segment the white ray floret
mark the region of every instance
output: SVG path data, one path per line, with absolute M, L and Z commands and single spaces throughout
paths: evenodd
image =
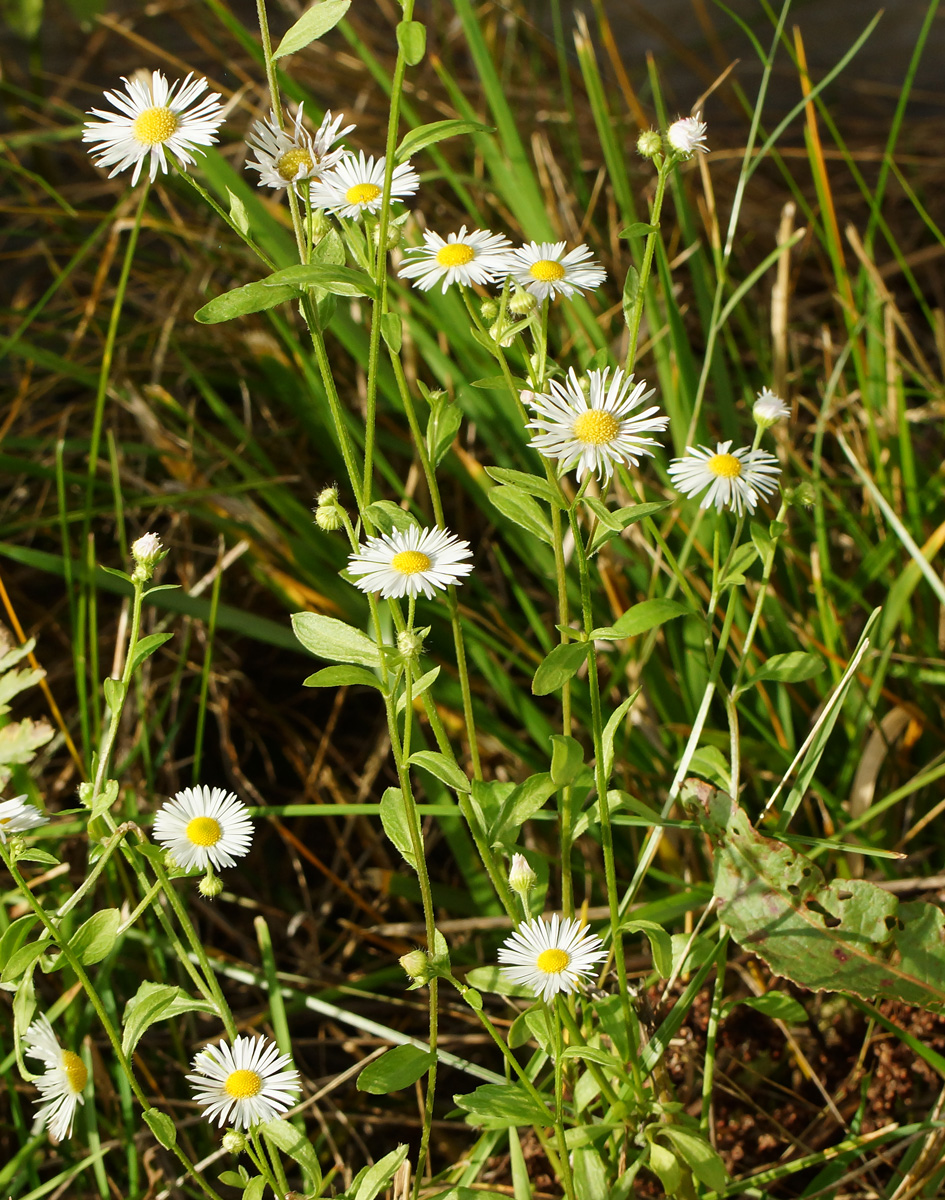
M 157 811 L 153 826 L 153 835 L 166 849 L 183 870 L 230 867 L 250 850 L 253 835 L 252 822 L 247 810 L 234 794 L 218 787 L 197 786 L 180 791 Z
M 509 981 L 527 988 L 549 1003 L 558 992 L 569 994 L 577 989 L 594 971 L 595 966 L 607 956 L 599 937 L 584 928 L 576 917 L 560 920 L 556 913 L 549 921 L 539 918 L 526 922 L 504 942 L 498 953 L 498 960 L 503 966 L 503 973 Z
M 49 818 L 33 805 L 26 802 L 28 797 L 24 794 L 5 801 L 0 802 L 0 842 L 6 843 L 7 836 L 27 831 L 47 823 Z
M 779 396 L 770 389 L 764 388 L 758 395 L 753 406 L 753 416 L 757 424 L 767 428 L 781 420 L 790 417 L 791 410 Z
M 88 1081 L 88 1071 L 82 1060 L 76 1053 L 62 1048 L 56 1037 L 49 1020 L 43 1015 L 34 1020 L 24 1035 L 26 1057 L 38 1059 L 44 1063 L 45 1071 L 34 1081 L 41 1094 L 36 1116 L 58 1142 L 71 1136 L 76 1106 L 84 1101 L 83 1092 Z
M 667 140 L 671 148 L 680 156 L 690 157 L 697 152 L 705 153 L 708 149 L 705 140 L 707 125 L 699 119 L 701 112 L 693 116 L 682 118 L 673 123 L 667 131 Z
M 511 244 L 506 237 L 479 230 L 468 233 L 464 225 L 458 233 L 450 233 L 445 240 L 434 231 L 424 231 L 425 246 L 408 248 L 404 251 L 406 262 L 399 271 L 399 276 L 414 280 L 414 285 L 421 290 L 429 290 L 442 281 L 442 293 L 454 282 L 466 286 L 489 283 L 508 274 L 512 267 Z
M 699 504 L 703 508 L 714 506 L 720 511 L 727 506 L 740 515 L 745 507 L 752 513 L 760 498 L 777 490 L 780 467 L 775 457 L 765 451 L 744 447 L 732 451 L 732 441 L 718 442 L 715 450 L 705 446 L 688 447 L 686 456 L 673 460 L 668 469 L 670 477 L 676 489 L 691 498 L 708 489 Z
M 194 1096 L 206 1119 L 220 1126 L 226 1124 L 246 1130 L 260 1123 L 270 1121 L 291 1107 L 300 1091 L 298 1070 L 292 1069 L 290 1055 L 280 1054 L 277 1044 L 264 1037 L 238 1036 L 232 1046 L 224 1042 L 206 1047 L 197 1053 L 192 1063 L 193 1073 L 185 1077 L 193 1086 Z
M 333 212 L 339 216 L 358 219 L 365 213 L 374 213 L 379 209 L 382 201 L 386 161 L 384 156 L 367 158 L 362 151 L 357 156 L 347 153 L 333 168 L 311 184 L 310 199 L 314 207 Z M 419 185 L 419 177 L 408 161 L 397 166 L 393 169 L 390 198 L 400 200 L 415 193 Z
M 202 97 L 208 86 L 206 79 L 187 77 L 170 85 L 162 72 L 154 70 L 148 79 L 146 72 L 124 80 L 127 95 L 117 91 L 105 93 L 105 98 L 119 111 L 111 112 L 93 109 L 90 114 L 103 119 L 86 123 L 81 140 L 93 144 L 92 154 L 98 167 L 111 167 L 109 178 L 134 165 L 132 185 L 137 182 L 146 158 L 150 155 L 149 173 L 152 183 L 159 172 L 168 172 L 167 151 L 184 167 L 195 162 L 193 152 L 197 147 L 215 144 L 217 130 L 222 122 L 220 96 L 216 93 Z
M 555 380 L 550 380 L 551 395 L 522 392 L 522 400 L 536 411 L 536 416 L 526 427 L 540 431 L 529 444 L 545 456 L 560 460 L 562 472 L 576 466 L 579 481 L 589 472 L 597 474 L 602 481 L 612 474 L 616 463 L 637 465 L 641 455 L 649 455 L 660 442 L 649 435 L 665 430 L 669 419 L 655 405 L 637 412 L 655 393 L 642 380 L 637 383 L 618 368 L 610 376 L 610 368 L 588 371 L 588 388 L 584 388 L 572 367 L 564 385 Z
M 512 252 L 511 277 L 540 300 L 559 295 L 570 297 L 574 292 L 595 289 L 605 280 L 607 274 L 601 265 L 593 259 L 591 250 L 584 244 L 566 252 L 566 242 L 548 243 L 530 242 Z
M 380 592 L 382 598 L 414 597 L 420 593 L 431 599 L 436 591 L 457 583 L 472 571 L 470 543 L 445 530 L 411 527 L 403 531 L 398 530 L 370 538 L 348 561 L 348 572 L 359 577 L 355 583 L 363 592 Z
M 301 103 L 291 127 L 283 129 L 279 126 L 274 110 L 266 120 L 255 122 L 246 140 L 257 160 L 247 162 L 246 167 L 260 172 L 259 187 L 283 188 L 319 177 L 336 166 L 347 153 L 342 147 L 333 147 L 335 143 L 356 127 L 353 123 L 341 128 L 344 120 L 343 113 L 333 118 L 329 109 L 315 135 L 310 134 L 303 126 L 303 107 Z

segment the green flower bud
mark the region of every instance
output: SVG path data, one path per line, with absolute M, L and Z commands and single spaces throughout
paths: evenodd
M 513 858 L 508 880 L 510 888 L 522 897 L 527 896 L 537 882 L 537 875 L 522 854 L 516 853 Z
M 497 317 L 499 312 L 499 305 L 493 298 L 486 298 L 481 301 L 480 310 L 483 320 L 490 322 L 494 321 Z
M 331 486 L 323 489 L 317 496 L 317 504 L 320 506 L 332 505 L 336 503 L 338 498 L 338 490 L 336 486 Z
M 637 151 L 643 157 L 649 159 L 655 158 L 662 150 L 662 140 L 658 132 L 654 130 L 646 130 L 641 133 L 637 142 Z
M 214 899 L 222 892 L 223 888 L 222 880 L 211 872 L 208 872 L 200 881 L 198 885 L 198 890 L 201 895 L 209 899 Z
M 341 516 L 335 504 L 329 505 L 319 505 L 315 511 L 315 520 L 318 527 L 324 531 L 331 532 L 335 531 L 341 527 L 342 523 Z
M 426 952 L 420 949 L 416 949 L 400 957 L 399 961 L 406 973 L 413 981 L 423 984 L 428 983 L 434 973 Z
M 517 288 L 510 300 L 508 306 L 509 311 L 514 315 L 519 316 L 525 316 L 537 307 L 538 301 L 536 297 L 526 290 Z
M 237 1155 L 244 1152 L 246 1148 L 247 1142 L 245 1135 L 241 1132 L 234 1129 L 229 1129 L 224 1135 L 222 1139 L 222 1145 L 225 1150 L 232 1154 Z

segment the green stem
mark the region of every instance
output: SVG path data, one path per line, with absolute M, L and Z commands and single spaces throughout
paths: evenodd
M 637 290 L 630 316 L 628 320 L 629 334 L 628 348 L 625 363 L 625 371 L 629 374 L 634 370 L 640 328 L 645 301 L 647 284 L 652 265 L 656 241 L 659 236 L 659 222 L 667 180 L 672 160 L 668 159 L 661 164 L 657 179 L 657 188 L 650 217 L 650 224 L 657 227 L 647 237 L 643 261 L 639 275 Z
M 140 630 L 142 602 L 146 585 L 145 581 L 135 581 L 131 625 L 123 672 L 121 678 L 121 695 L 120 702 L 115 709 L 111 711 L 109 725 L 101 742 L 91 796 L 87 802 L 90 809 L 93 805 L 95 800 L 102 791 L 107 777 L 113 749 L 132 676 L 134 651 Z
M 562 998 L 557 996 L 555 1005 L 545 1004 L 548 1020 L 552 1027 L 554 1040 L 554 1125 L 561 1167 L 561 1180 L 568 1200 L 576 1200 L 564 1127 L 563 1083 L 564 1063 L 564 1047 L 561 1022 L 557 1010 Z

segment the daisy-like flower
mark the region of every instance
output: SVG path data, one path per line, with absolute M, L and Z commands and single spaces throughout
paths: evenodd
M 274 1119 L 290 1107 L 300 1091 L 298 1070 L 292 1069 L 290 1055 L 279 1053 L 277 1045 L 265 1037 L 254 1038 L 238 1036 L 231 1047 L 224 1042 L 206 1047 L 197 1053 L 193 1062 L 193 1073 L 185 1077 L 193 1086 L 195 1100 L 204 1110 L 204 1117 L 220 1126 L 227 1124 L 247 1130 L 259 1123 Z
M 549 1003 L 558 991 L 569 995 L 593 972 L 594 966 L 606 957 L 600 938 L 583 928 L 576 917 L 560 921 L 556 913 L 549 922 L 539 918 L 526 922 L 504 942 L 498 953 L 498 959 L 505 967 L 504 974 L 509 981 L 529 988 L 537 996 Z
M 97 144 L 92 152 L 99 167 L 112 167 L 109 178 L 133 165 L 132 185 L 136 184 L 146 158 L 150 154 L 150 180 L 154 181 L 159 171 L 166 173 L 169 169 L 165 151 L 172 153 L 183 168 L 196 162 L 192 152 L 197 146 L 208 146 L 216 142 L 216 132 L 222 122 L 220 96 L 216 92 L 199 100 L 208 87 L 206 79 L 189 76 L 170 85 L 162 72 L 154 70 L 148 80 L 146 75 L 123 78 L 127 95 L 117 91 L 105 93 L 105 98 L 119 111 L 111 112 L 93 109 L 90 114 L 103 119 L 84 125 L 82 141 Z
M 592 251 L 584 244 L 565 253 L 566 243 L 530 242 L 512 252 L 512 265 L 510 273 L 516 282 L 541 300 L 561 294 L 569 298 L 574 292 L 596 288 L 605 280 L 606 273 L 602 266 L 592 258 Z
M 765 388 L 758 395 L 752 410 L 756 423 L 764 428 L 768 428 L 782 419 L 789 417 L 791 410 L 779 396 L 770 389 Z
M 445 530 L 435 529 L 422 530 L 415 525 L 403 531 L 398 530 L 370 538 L 348 561 L 348 572 L 361 577 L 355 583 L 363 592 L 380 592 L 382 598 L 415 597 L 419 592 L 432 599 L 436 591 L 457 583 L 472 571 L 470 543 Z
M 449 234 L 445 240 L 436 232 L 424 231 L 425 246 L 407 248 L 404 254 L 412 256 L 398 272 L 401 277 L 415 279 L 414 286 L 426 292 L 442 280 L 442 293 L 454 282 L 464 285 L 492 283 L 494 279 L 507 275 L 511 268 L 511 244 L 506 237 L 483 231 L 467 232 L 464 225 L 459 232 Z
M 224 789 L 199 786 L 180 791 L 157 812 L 153 826 L 153 834 L 183 870 L 230 867 L 249 851 L 253 836 L 252 823 L 246 808 L 233 793 L 227 793 Z
M 714 452 L 709 446 L 688 447 L 686 457 L 673 460 L 668 470 L 674 486 L 685 495 L 693 497 L 708 488 L 700 503 L 701 509 L 714 505 L 719 511 L 730 506 L 739 516 L 745 507 L 752 513 L 760 497 L 776 491 L 780 467 L 775 456 L 759 449 L 742 448 L 731 451 L 732 441 L 719 442 Z
M 367 158 L 361 151 L 357 156 L 347 153 L 333 169 L 312 183 L 310 191 L 311 202 L 315 207 L 336 213 L 338 216 L 359 219 L 365 212 L 374 213 L 381 207 L 386 163 L 385 156 Z M 391 184 L 391 198 L 400 200 L 415 193 L 419 185 L 419 177 L 408 162 L 394 166 Z
M 49 818 L 42 813 L 33 805 L 26 802 L 28 796 L 24 794 L 0 803 L 0 842 L 6 843 L 7 836 L 27 831 L 47 823 Z
M 76 1105 L 84 1102 L 83 1092 L 88 1080 L 88 1071 L 81 1058 L 75 1053 L 60 1046 L 48 1018 L 40 1015 L 28 1028 L 24 1038 L 26 1056 L 41 1060 L 47 1069 L 34 1081 L 41 1095 L 36 1114 L 57 1141 L 71 1137 Z
M 272 109 L 269 118 L 255 122 L 246 141 L 257 160 L 248 162 L 246 167 L 260 172 L 259 187 L 281 188 L 320 176 L 338 164 L 347 152 L 342 147 L 332 148 L 333 144 L 356 127 L 353 123 L 341 128 L 344 118 L 342 113 L 333 118 L 329 109 L 316 133 L 312 136 L 302 125 L 304 105 L 300 104 L 292 129 L 281 129 Z
M 655 406 L 636 412 L 654 393 L 654 389 L 647 390 L 645 380 L 636 383 L 618 367 L 610 378 L 610 369 L 588 371 L 588 391 L 582 387 L 575 370 L 570 368 L 566 385 L 550 380 L 551 395 L 522 392 L 522 399 L 536 410 L 537 416 L 526 427 L 540 432 L 529 444 L 544 455 L 561 460 L 561 470 L 566 471 L 577 464 L 577 476 L 580 481 L 588 472 L 595 472 L 602 481 L 612 473 L 615 463 L 636 465 L 641 455 L 653 453 L 651 447 L 661 444 L 647 434 L 664 431 L 669 421 Z
M 690 157 L 696 152 L 706 153 L 708 149 L 705 140 L 707 125 L 699 119 L 701 112 L 693 116 L 682 118 L 673 123 L 667 131 L 667 139 L 672 149 L 681 156 Z

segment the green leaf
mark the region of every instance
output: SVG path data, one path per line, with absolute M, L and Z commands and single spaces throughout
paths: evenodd
M 246 1185 L 243 1192 L 242 1200 L 262 1200 L 265 1193 L 267 1182 L 265 1176 L 254 1176 Z
M 380 803 L 379 813 L 385 833 L 408 864 L 416 870 L 417 866 L 403 794 L 400 788 L 390 787 L 385 790 Z
M 39 683 L 45 676 L 45 671 L 41 669 L 7 670 L 0 678 L 0 713 L 9 711 L 9 701 L 18 694 Z
M 277 59 L 299 51 L 331 30 L 343 18 L 349 7 L 351 0 L 320 0 L 304 12 L 285 34 L 272 57 Z
M 469 133 L 485 133 L 492 132 L 492 127 L 475 121 L 447 119 L 420 126 L 408 132 L 404 137 L 395 152 L 395 161 L 401 162 L 425 147 L 445 139 Z
M 667 1195 L 674 1195 L 680 1186 L 682 1179 L 682 1172 L 678 1162 L 672 1151 L 656 1142 L 651 1142 L 650 1146 L 649 1163 L 650 1167 L 659 1177 Z
M 504 375 L 499 375 L 482 378 L 471 382 L 471 386 L 482 389 L 506 392 L 509 390 L 509 382 Z M 529 382 L 519 377 L 511 376 L 511 384 L 519 391 L 526 390 Z M 499 470 L 499 468 L 485 468 L 490 475 L 493 470 Z M 510 472 L 514 474 L 525 474 L 521 472 Z
M 315 263 L 311 264 L 299 264 L 279 270 L 260 282 L 261 286 L 277 288 L 291 286 L 297 289 L 318 288 L 335 295 L 355 297 L 376 295 L 376 287 L 372 278 L 362 270 L 340 265 Z
M 406 1157 L 409 1149 L 407 1145 L 402 1145 L 368 1168 L 359 1173 L 352 1188 L 346 1195 L 350 1195 L 352 1200 L 374 1200 L 381 1191 L 385 1189 Z
M 750 676 L 739 690 L 746 690 L 755 684 L 764 681 L 772 681 L 786 683 L 793 683 L 807 680 L 821 673 L 825 667 L 823 660 L 817 655 L 796 651 L 771 656 L 759 670 Z
M 535 499 L 519 487 L 512 485 L 500 485 L 490 490 L 489 497 L 492 504 L 507 518 L 547 544 L 552 544 L 552 530 L 549 520 Z
M 303 686 L 312 687 L 336 687 L 352 685 L 359 685 L 368 686 L 383 691 L 383 686 L 381 680 L 367 668 L 351 665 L 340 665 L 324 668 L 307 677 L 303 682 Z
M 399 354 L 402 346 L 403 324 L 401 316 L 394 312 L 386 312 L 381 315 L 381 333 L 385 343 L 393 354 Z
M 380 654 L 374 641 L 362 632 L 339 620 L 319 613 L 303 612 L 292 615 L 291 620 L 294 633 L 301 644 L 313 654 L 326 660 L 342 663 L 352 663 L 369 667 L 380 667 Z
M 639 931 L 645 934 L 650 944 L 655 968 L 662 978 L 667 979 L 673 974 L 673 948 L 671 936 L 663 927 L 651 921 L 645 920 L 630 920 L 621 924 L 621 932 L 630 932 Z
M 194 318 L 197 322 L 206 324 L 219 323 L 272 308 L 284 302 L 298 299 L 299 293 L 296 287 L 287 285 L 280 287 L 268 286 L 262 282 L 254 282 L 226 292 L 210 301 L 194 314 Z
M 169 1150 L 176 1144 L 176 1129 L 173 1120 L 167 1115 L 152 1107 L 143 1111 L 144 1119 L 161 1145 Z
M 69 947 L 83 965 L 91 965 L 100 961 L 111 951 L 117 941 L 120 922 L 120 911 L 116 908 L 107 908 L 96 913 L 79 927 L 69 940 Z
M 232 223 L 243 235 L 248 237 L 250 233 L 250 223 L 249 214 L 245 204 L 241 198 L 227 186 L 226 191 L 229 202 L 229 216 Z
M 158 984 L 146 981 L 142 983 L 135 994 L 126 1004 L 123 1016 L 122 1050 L 130 1057 L 142 1035 L 155 1023 L 189 1012 L 213 1013 L 216 1009 L 206 1001 L 193 999 L 176 986 L 164 984 Z
M 738 547 L 734 553 L 726 571 L 720 582 L 719 587 L 740 586 L 746 582 L 745 573 L 759 555 L 756 545 L 752 542 L 748 542 Z
M 629 328 L 632 315 L 639 291 L 640 283 L 639 273 L 635 267 L 631 266 L 625 279 L 622 297 L 622 308 L 625 322 Z
M 521 490 L 562 510 L 567 507 L 566 503 L 559 490 L 548 479 L 510 468 L 492 467 L 486 467 L 486 473 L 499 483 L 514 485 Z
M 396 28 L 397 43 L 407 65 L 412 66 L 417 65 L 424 57 L 426 46 L 426 30 L 424 25 L 417 21 L 400 21 Z
M 626 698 L 610 716 L 603 730 L 602 737 L 603 762 L 605 779 L 609 780 L 612 773 L 615 752 L 614 747 L 616 735 L 627 713 L 639 694 L 641 689 L 638 687 Z
M 691 613 L 691 609 L 686 605 L 674 600 L 657 598 L 641 602 L 628 610 L 610 627 L 595 629 L 590 636 L 595 640 L 617 640 L 633 637 L 659 626 L 668 621 Z
M 0 981 L 5 983 L 18 979 L 24 972 L 31 971 L 37 960 L 46 952 L 52 948 L 52 944 L 49 938 L 43 937 L 39 941 L 27 943 L 11 951 L 0 973 Z
M 119 793 L 119 781 L 111 779 L 105 782 L 102 789 L 91 804 L 90 821 L 110 810 L 118 797 Z
M 322 1172 L 316 1151 L 306 1136 L 287 1120 L 273 1119 L 260 1126 L 261 1131 L 268 1140 L 302 1167 L 308 1175 L 313 1186 L 311 1190 L 317 1190 L 321 1182 Z
M 395 529 L 402 532 L 418 525 L 417 521 L 410 512 L 390 500 L 378 500 L 369 505 L 364 512 L 366 516 L 382 533 L 389 534 Z
M 459 792 L 470 792 L 471 784 L 465 772 L 451 759 L 438 751 L 417 751 L 411 755 L 408 760 L 409 764 L 421 767 L 448 786 Z
M 219 1182 L 227 1186 L 243 1188 L 248 1180 L 236 1171 L 224 1171 L 217 1177 Z
M 625 1073 L 623 1065 L 619 1058 L 611 1051 L 606 1051 L 598 1047 L 575 1045 L 566 1048 L 562 1057 L 592 1062 L 607 1069 L 612 1073 L 623 1075 Z
M 414 700 L 428 690 L 436 679 L 440 672 L 440 667 L 436 666 L 414 681 L 412 689 L 412 696 Z M 402 691 L 397 699 L 396 706 L 396 711 L 398 715 L 405 709 L 406 703 L 406 693 Z
M 454 1102 L 468 1114 L 467 1123 L 495 1130 L 519 1126 L 529 1126 L 546 1127 L 552 1123 L 552 1116 L 548 1109 L 538 1104 L 519 1083 L 484 1084 L 468 1095 L 454 1095 Z
M 629 240 L 635 238 L 657 232 L 661 226 L 646 223 L 647 222 L 635 222 L 619 231 L 618 236 Z
M 740 1004 L 756 1010 L 773 1019 L 792 1024 L 807 1024 L 807 1014 L 802 1004 L 794 998 L 782 992 L 772 991 L 761 996 L 746 997 L 725 1006 L 724 1010 L 726 1014 Z
M 429 455 L 433 466 L 438 465 L 451 447 L 462 424 L 463 412 L 459 405 L 444 396 L 431 412 L 427 424 L 425 436 Z
M 586 660 L 590 647 L 588 642 L 572 642 L 554 647 L 538 667 L 532 682 L 532 691 L 534 695 L 546 695 L 559 689 L 565 682 L 571 678 Z
M 37 919 L 33 913 L 29 912 L 11 922 L 0 937 L 0 971 L 4 968 L 13 953 L 23 945 Z
M 679 1156 L 689 1167 L 696 1178 L 707 1187 L 717 1192 L 721 1192 L 727 1187 L 729 1179 L 722 1160 L 712 1146 L 701 1135 L 673 1124 L 666 1124 L 660 1127 L 660 1134 L 670 1140 Z
M 609 511 L 609 524 L 600 523 L 595 527 L 588 546 L 588 554 L 593 555 L 607 542 L 629 526 L 654 515 L 670 506 L 672 501 L 639 504 Z
M 16 852 L 15 858 L 17 863 L 24 862 L 28 862 L 50 866 L 57 865 L 60 861 L 53 855 L 45 851 L 35 847 L 27 847 Z
M 549 773 L 536 773 L 518 785 L 505 799 L 489 832 L 493 843 L 514 842 L 523 823 L 543 807 L 549 797 L 558 789 Z
M 476 990 L 505 996 L 534 999 L 534 992 L 522 985 L 510 982 L 504 974 L 501 967 L 496 965 L 490 965 L 471 969 L 465 976 L 465 983 Z
M 103 682 L 103 690 L 107 706 L 113 713 L 118 711 L 123 704 L 127 691 L 127 686 L 122 680 L 108 677 Z
M 173 637 L 173 633 L 155 633 L 140 639 L 136 644 L 131 657 L 131 673 L 133 674 L 144 661 L 159 648 Z
M 412 1085 L 430 1070 L 437 1057 L 429 1051 L 424 1051 L 412 1045 L 401 1045 L 387 1051 L 379 1058 L 367 1064 L 358 1075 L 356 1085 L 358 1090 L 377 1095 L 387 1094 Z
M 0 766 L 6 766 L 27 764 L 34 758 L 36 750 L 51 740 L 55 731 L 48 723 L 42 720 L 35 722 L 27 718 L 20 721 L 11 723 L 0 728 Z
M 552 734 L 551 739 L 553 749 L 550 774 L 556 788 L 564 787 L 573 782 L 583 766 L 584 760 L 584 751 L 580 743 L 568 735 Z

